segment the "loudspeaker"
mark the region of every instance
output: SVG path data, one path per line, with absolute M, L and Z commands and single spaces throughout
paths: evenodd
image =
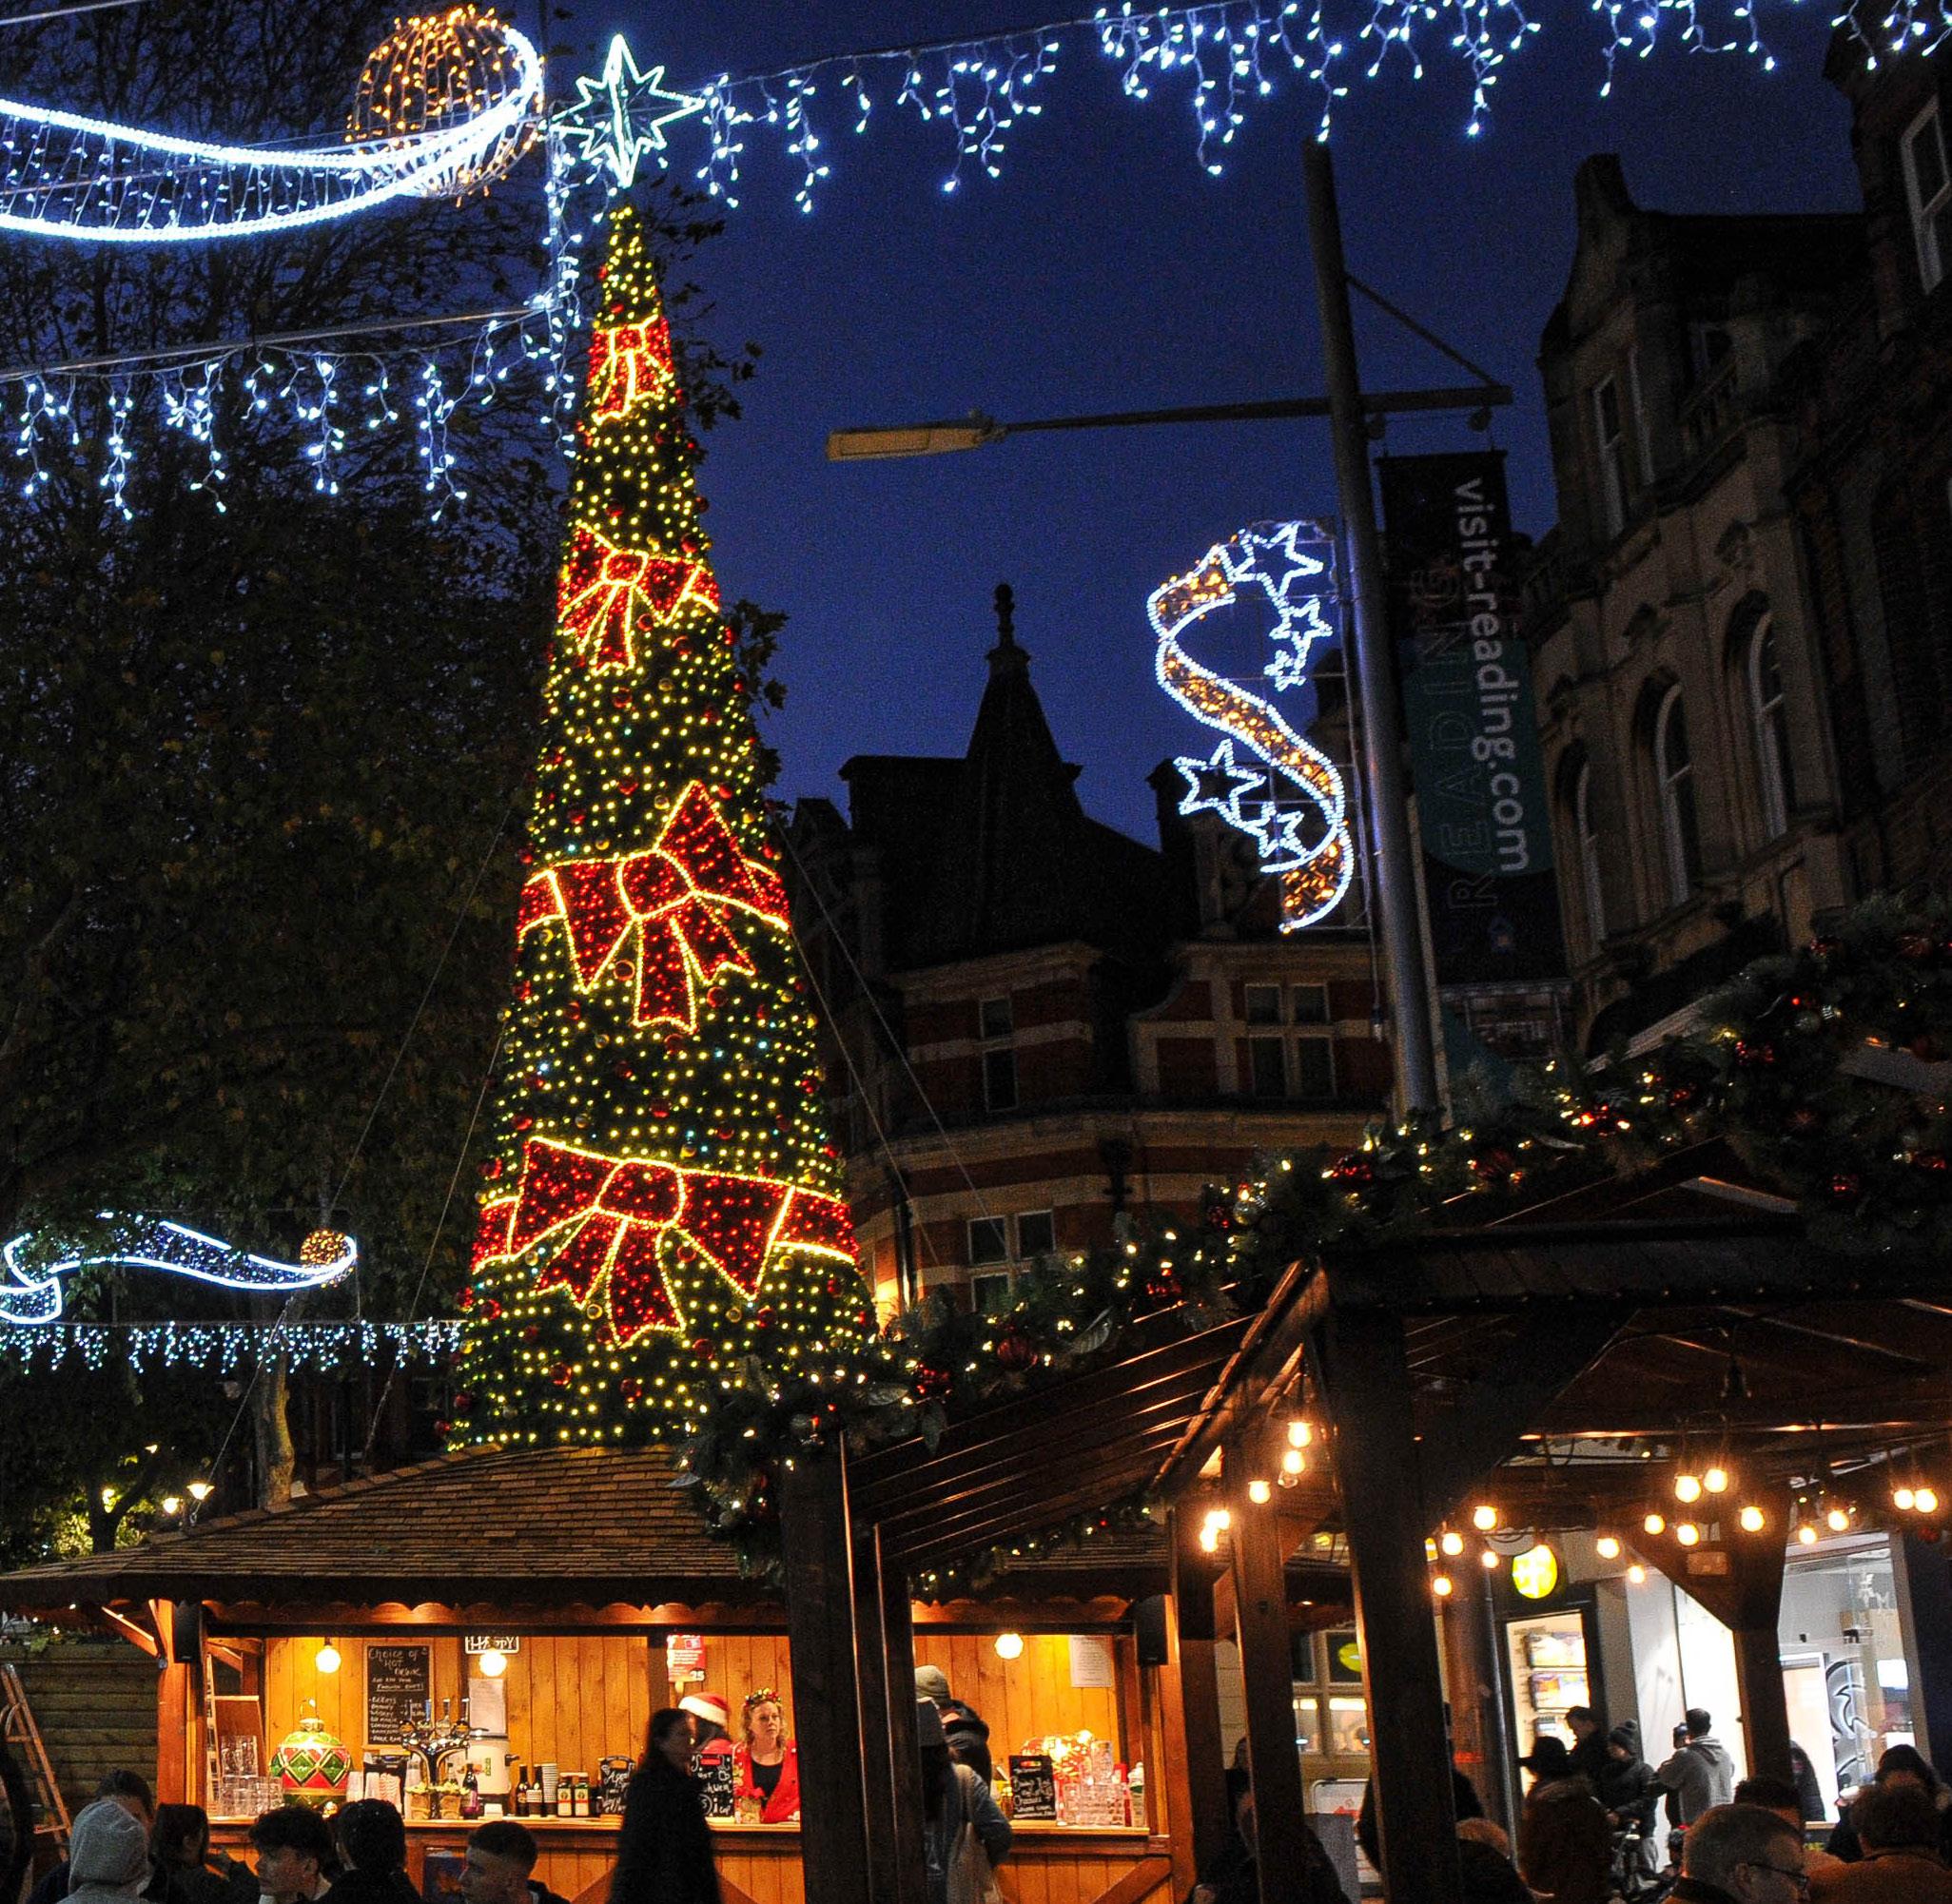
M 203 1637 L 203 1604 L 196 1601 L 179 1601 L 172 1603 L 170 1628 L 169 1664 L 196 1665 L 201 1661 Z
M 1131 1609 L 1137 1645 L 1138 1663 L 1142 1666 L 1162 1666 L 1168 1662 L 1169 1649 L 1167 1629 L 1168 1601 L 1164 1595 L 1155 1595 L 1134 1603 Z

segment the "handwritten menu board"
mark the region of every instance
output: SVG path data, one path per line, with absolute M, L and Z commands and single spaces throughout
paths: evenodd
M 713 1818 L 729 1819 L 735 1817 L 736 1763 L 733 1752 L 725 1751 L 702 1754 L 693 1759 L 694 1772 L 700 1780 L 706 1817 Z
M 1047 1755 L 1010 1755 L 1008 1760 L 1013 1817 L 1018 1820 L 1056 1820 L 1058 1817 L 1057 1789 L 1052 1760 Z
M 376 1746 L 400 1743 L 405 1726 L 424 1717 L 431 1698 L 431 1650 L 427 1645 L 371 1643 L 366 1648 L 366 1712 L 365 1743 Z
M 629 1783 L 634 1768 L 634 1761 L 627 1757 L 604 1757 L 600 1763 L 595 1810 L 598 1816 L 621 1816 L 624 1812 Z

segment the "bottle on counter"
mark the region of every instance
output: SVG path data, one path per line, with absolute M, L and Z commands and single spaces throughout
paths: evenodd
M 477 1820 L 483 1817 L 485 1809 L 476 1769 L 471 1765 L 466 1769 L 459 1808 L 459 1817 L 464 1820 Z
M 1145 1797 L 1145 1772 L 1142 1762 L 1135 1762 L 1131 1769 L 1127 1785 L 1128 1804 L 1128 1822 L 1133 1828 L 1148 1829 Z
M 572 1775 L 562 1774 L 558 1778 L 555 1809 L 555 1816 L 563 1819 L 573 1816 L 574 1794 Z
M 573 1817 L 586 1818 L 591 1816 L 591 1788 L 587 1774 L 580 1772 L 575 1775 L 573 1793 Z

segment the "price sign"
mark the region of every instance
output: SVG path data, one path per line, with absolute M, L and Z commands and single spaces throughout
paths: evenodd
M 702 1681 L 705 1676 L 705 1641 L 703 1635 L 672 1633 L 666 1636 L 667 1678 L 673 1685 L 694 1681 Z
M 1010 1755 L 1008 1761 L 1013 1816 L 1018 1821 L 1056 1820 L 1058 1817 L 1057 1787 L 1052 1759 L 1046 1755 Z

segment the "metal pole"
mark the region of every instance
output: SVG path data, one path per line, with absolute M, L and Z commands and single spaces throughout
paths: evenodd
M 1325 144 L 1310 139 L 1302 154 L 1308 219 L 1339 505 L 1349 554 L 1356 672 L 1366 743 L 1360 767 L 1376 844 L 1376 890 L 1389 983 L 1399 1098 L 1403 1111 L 1438 1108 L 1429 985 L 1423 952 L 1402 758 L 1402 728 L 1385 610 L 1367 437 L 1332 159 Z

